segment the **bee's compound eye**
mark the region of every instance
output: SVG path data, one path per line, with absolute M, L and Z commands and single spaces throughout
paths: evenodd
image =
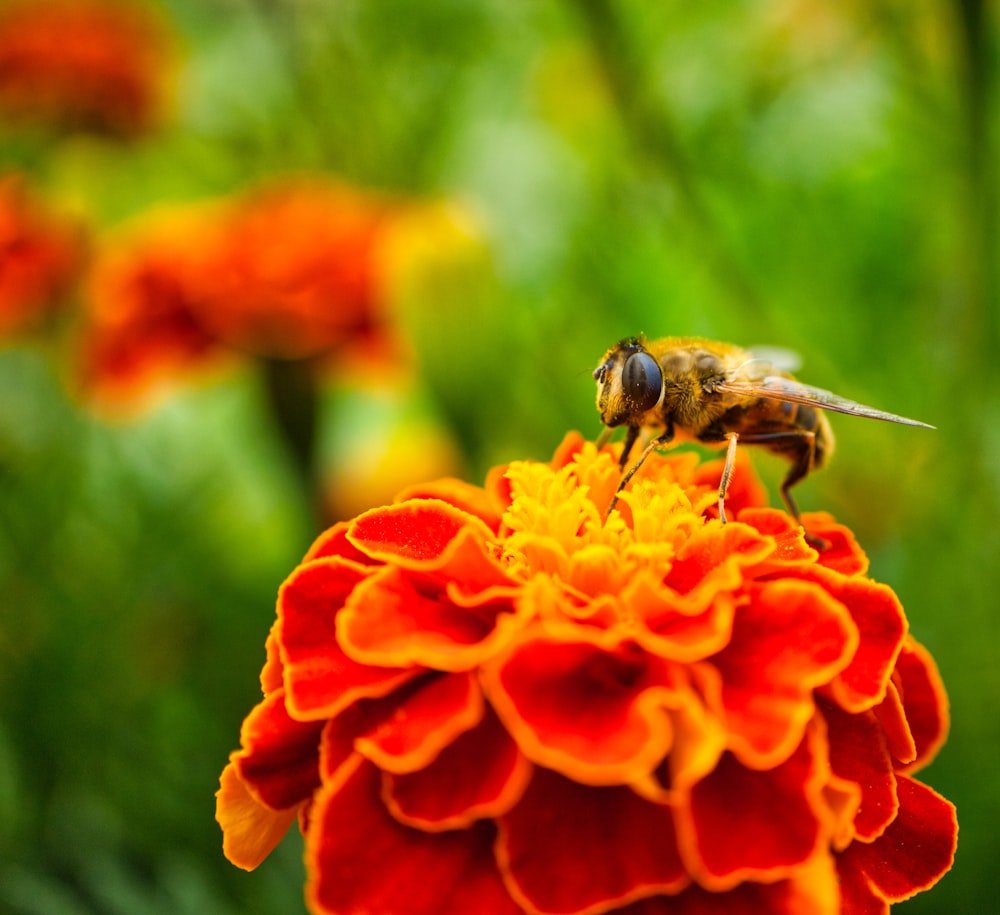
M 657 362 L 648 352 L 638 352 L 629 356 L 624 364 L 622 372 L 622 382 L 623 392 L 635 404 L 635 409 L 645 411 L 651 409 L 659 400 L 662 389 L 662 374 Z

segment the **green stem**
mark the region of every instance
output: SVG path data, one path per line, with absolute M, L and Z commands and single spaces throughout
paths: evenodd
M 987 4 L 981 0 L 956 0 L 957 33 L 960 55 L 960 97 L 963 103 L 965 164 L 963 171 L 966 177 L 964 191 L 966 268 L 965 311 L 963 323 L 963 350 L 979 358 L 980 364 L 993 364 L 1000 341 L 996 309 L 998 302 L 997 274 L 994 266 L 998 237 L 995 149 L 991 117 L 994 71 L 991 45 L 992 33 Z
M 306 504 L 311 510 L 313 519 L 319 529 L 326 526 L 322 482 L 317 463 L 317 438 L 320 398 L 313 364 L 307 360 L 260 359 L 268 403 L 277 428 L 284 443 Z

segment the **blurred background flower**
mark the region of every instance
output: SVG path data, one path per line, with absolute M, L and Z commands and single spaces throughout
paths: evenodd
M 85 247 L 82 227 L 66 215 L 53 212 L 43 204 L 29 188 L 23 174 L 0 175 L 0 340 L 36 326 L 50 313 L 66 305 L 83 264 Z
M 11 0 L 0 8 L 0 110 L 6 120 L 68 131 L 89 130 L 122 138 L 138 135 L 156 126 L 164 112 L 173 54 L 169 36 L 150 6 L 113 0 Z
M 10 0 L 0 8 L 0 112 L 7 121 L 63 131 L 85 130 L 125 138 L 142 134 L 158 124 L 166 111 L 174 53 L 171 38 L 153 7 L 119 0 Z
M 936 434 L 834 417 L 839 449 L 829 469 L 808 479 L 799 493 L 803 509 L 826 508 L 851 526 L 870 554 L 873 576 L 890 584 L 905 604 L 913 633 L 937 658 L 954 707 L 951 740 L 923 777 L 960 808 L 962 853 L 938 890 L 899 905 L 900 912 L 990 911 L 1000 789 L 991 761 L 1000 744 L 995 665 L 1000 443 L 996 11 L 982 0 L 873 4 L 775 0 L 749 5 L 593 0 L 526 2 L 239 0 L 9 1 L 0 11 L 0 170 L 18 177 L 31 225 L 74 223 L 95 256 L 82 282 L 77 267 L 48 268 L 30 313 L 59 316 L 10 335 L 0 359 L 0 563 L 0 908 L 19 913 L 290 913 L 301 899 L 301 848 L 293 834 L 251 875 L 222 860 L 209 802 L 235 729 L 251 705 L 276 586 L 302 555 L 322 518 L 349 516 L 412 479 L 452 473 L 477 482 L 491 465 L 550 454 L 568 428 L 598 432 L 591 370 L 610 342 L 631 334 L 699 334 L 744 345 L 773 344 L 800 351 L 806 381 L 940 427 Z M 110 424 L 66 388 L 83 355 L 84 377 L 107 404 L 120 394 L 133 405 L 130 422 Z M 374 280 L 375 298 L 353 298 L 350 343 L 332 343 L 343 329 L 314 303 Z M 213 257 L 219 310 L 200 311 L 187 290 Z M 5 246 L 0 288 L 28 262 L 20 242 Z M 774 500 L 783 467 L 766 455 L 752 457 Z M 348 262 L 319 252 L 338 232 L 356 239 Z M 301 319 L 272 324 L 268 309 L 281 300 Z M 350 198 L 347 223 L 321 202 Z

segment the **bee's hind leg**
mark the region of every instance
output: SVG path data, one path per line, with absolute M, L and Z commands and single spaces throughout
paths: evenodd
M 810 431 L 791 431 L 785 432 L 746 434 L 741 436 L 741 440 L 745 443 L 765 445 L 774 451 L 784 455 L 792 460 L 792 465 L 781 484 L 780 492 L 786 507 L 797 523 L 801 524 L 800 511 L 790 491 L 792 487 L 803 480 L 814 469 L 816 435 Z M 804 530 L 805 539 L 812 547 L 821 552 L 829 548 L 830 544 L 825 540 Z M 730 463 L 727 458 L 727 471 Z
M 725 498 L 734 472 L 737 443 L 740 437 L 738 433 L 730 432 L 725 435 L 728 442 L 725 465 L 720 480 L 718 495 L 718 507 L 721 524 L 727 524 L 727 518 L 725 512 Z

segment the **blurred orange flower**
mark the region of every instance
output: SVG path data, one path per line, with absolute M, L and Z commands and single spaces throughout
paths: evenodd
M 119 136 L 134 136 L 153 127 L 162 115 L 173 64 L 171 41 L 162 21 L 148 6 L 112 0 L 15 0 L 0 7 L 0 111 L 5 119 L 50 125 L 64 129 L 86 129 Z
M 336 354 L 376 351 L 391 344 L 384 310 L 388 278 L 384 263 L 393 224 L 405 207 L 329 181 L 303 178 L 272 183 L 237 197 L 148 214 L 129 230 L 102 246 L 89 279 L 82 346 L 83 384 L 99 401 L 120 406 L 143 400 L 150 390 L 183 374 L 213 367 L 235 355 L 274 359 L 321 359 Z
M 201 275 L 203 296 L 199 301 L 201 317 L 217 339 L 249 353 L 286 358 L 303 358 L 323 354 L 350 340 L 357 343 L 375 335 L 381 322 L 383 272 L 379 254 L 393 218 L 400 210 L 400 206 L 330 182 L 291 181 L 274 183 L 232 202 L 220 220 L 206 267 L 212 272 Z
M 261 681 L 264 697 L 247 718 L 216 795 L 225 855 L 241 868 L 256 868 L 296 819 L 306 836 L 307 902 L 315 913 L 462 915 L 466 913 L 793 913 L 878 912 L 934 884 L 951 865 L 958 830 L 952 805 L 910 776 L 939 749 L 947 728 L 946 698 L 932 659 L 910 636 L 897 596 L 865 575 L 868 563 L 848 530 L 817 514 L 809 523 L 832 547 L 818 555 L 785 513 L 759 506 L 756 484 L 733 497 L 736 520 L 724 525 L 706 513 L 715 501 L 721 461 L 699 466 L 694 455 L 656 455 L 607 516 L 619 477 L 616 448 L 598 449 L 571 434 L 549 464 L 518 462 L 492 472 L 484 489 L 450 479 L 412 489 L 391 505 L 369 511 L 324 533 L 281 587 Z
M 76 225 L 47 211 L 29 191 L 23 178 L 16 175 L 0 176 L 0 336 L 6 336 L 30 327 L 45 315 L 60 306 L 82 263 L 83 249 L 83 234 Z

